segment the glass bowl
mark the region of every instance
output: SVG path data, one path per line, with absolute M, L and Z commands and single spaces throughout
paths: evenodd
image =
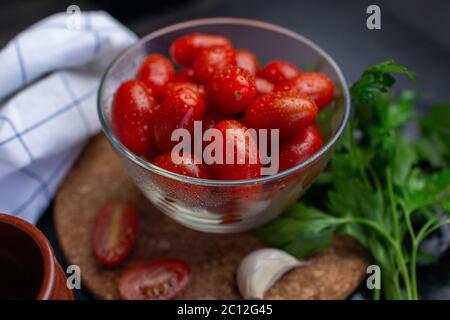
M 252 20 L 233 18 L 210 18 L 188 21 L 163 28 L 146 36 L 119 56 L 110 66 L 104 75 L 98 91 L 98 111 L 103 130 L 119 156 L 126 170 L 136 184 L 153 205 L 181 224 L 193 229 L 206 232 L 221 233 L 237 232 L 254 228 L 275 218 L 300 197 L 326 165 L 335 145 L 347 122 L 350 111 L 349 93 L 343 74 L 332 58 L 313 42 L 290 30 L 268 23 Z M 118 139 L 111 128 L 111 107 L 113 95 L 121 82 L 134 77 L 140 64 L 147 54 L 159 53 L 168 56 L 170 44 L 177 38 L 183 35 L 196 32 L 223 35 L 231 39 L 235 47 L 249 49 L 257 55 L 262 65 L 273 59 L 284 59 L 303 69 L 313 65 L 333 79 L 336 86 L 335 101 L 327 108 L 325 120 L 320 123 L 324 136 L 324 144 L 320 151 L 301 164 L 273 175 L 251 180 L 222 181 L 193 178 L 172 173 L 156 166 L 128 150 Z

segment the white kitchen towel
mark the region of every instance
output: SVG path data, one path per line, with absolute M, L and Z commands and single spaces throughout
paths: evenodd
M 79 25 L 71 25 L 66 22 L 70 17 L 64 13 L 53 15 L 37 23 L 18 35 L 0 51 L 0 211 L 22 217 L 35 224 L 48 205 L 60 183 L 82 148 L 85 141 L 100 129 L 96 108 L 96 96 L 101 76 L 109 63 L 122 51 L 136 41 L 135 35 L 105 12 L 82 12 L 79 16 Z

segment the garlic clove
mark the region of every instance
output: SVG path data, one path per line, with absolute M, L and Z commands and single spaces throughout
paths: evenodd
M 237 282 L 240 293 L 244 299 L 263 299 L 264 295 L 280 277 L 293 268 L 305 265 L 306 263 L 298 260 L 293 256 L 281 250 L 272 248 L 264 248 L 253 251 L 242 260 L 237 271 Z

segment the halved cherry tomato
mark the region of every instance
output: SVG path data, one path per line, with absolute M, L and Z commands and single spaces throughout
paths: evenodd
M 220 46 L 215 46 L 213 47 L 207 48 L 200 51 L 195 59 L 194 65 L 193 66 L 195 79 L 201 83 L 207 83 L 213 78 L 214 74 L 220 72 L 228 66 L 232 66 L 236 65 L 236 61 L 234 51 L 228 47 Z
M 97 258 L 102 264 L 110 266 L 120 264 L 129 254 L 137 236 L 138 224 L 138 216 L 135 208 L 133 204 L 129 202 L 110 202 L 101 208 L 96 217 L 92 231 L 92 235 L 91 240 L 94 253 Z
M 265 79 L 264 78 L 256 77 L 255 80 L 255 84 L 257 92 L 258 95 L 262 95 L 264 94 L 271 93 L 274 89 L 275 86 L 272 83 Z
M 322 146 L 322 140 L 319 132 L 315 126 L 310 126 L 301 130 L 297 136 L 290 140 L 285 142 L 280 146 L 279 159 L 279 172 L 290 168 L 306 160 L 319 151 Z
M 205 97 L 205 86 L 197 83 L 191 82 L 171 82 L 166 86 L 166 90 L 164 95 L 163 96 L 163 97 L 169 94 L 169 91 L 175 91 L 183 88 L 187 88 L 192 90 L 199 94 L 202 99 L 206 98 Z
M 118 285 L 121 298 L 125 300 L 167 300 L 174 297 L 188 285 L 191 277 L 191 269 L 187 263 L 181 260 L 175 259 L 162 259 L 147 262 L 140 264 L 125 272 L 118 280 Z
M 175 71 L 173 66 L 169 59 L 162 55 L 158 54 L 152 54 L 147 57 L 144 61 L 140 67 L 138 71 L 137 78 L 145 83 L 148 87 L 152 89 L 158 99 L 164 91 L 165 87 L 168 83 L 172 81 L 175 75 Z
M 300 74 L 300 70 L 298 68 L 287 62 L 282 60 L 274 60 L 269 62 L 265 67 L 258 72 L 258 76 L 267 80 L 275 84 L 295 77 Z
M 157 103 L 150 90 L 141 82 L 137 80 L 128 80 L 120 85 L 115 94 L 112 105 L 112 126 L 115 133 L 122 144 L 135 154 L 142 156 L 151 157 L 153 150 L 153 143 L 151 136 L 154 113 Z
M 259 178 L 261 175 L 261 165 L 256 143 L 248 131 L 246 127 L 236 120 L 225 120 L 216 124 L 214 128 L 219 130 L 221 134 L 222 144 L 223 148 L 222 152 L 221 163 L 215 163 L 211 164 L 212 174 L 215 179 L 222 180 L 235 180 Z M 233 154 L 231 161 L 227 161 L 227 152 Z
M 196 178 L 209 179 L 209 174 L 205 165 L 195 163 L 196 156 L 192 154 L 188 153 L 183 153 L 180 160 L 181 164 L 177 164 L 172 161 L 172 157 L 171 152 L 167 152 L 156 157 L 152 162 L 159 167 L 172 172 L 179 174 Z
M 176 73 L 173 80 L 176 82 L 194 82 L 195 78 L 194 77 L 194 70 L 191 68 L 189 68 L 185 67 Z
M 226 68 L 221 72 L 215 75 L 210 82 L 207 88 L 207 96 L 209 105 L 215 110 L 222 114 L 233 114 L 241 112 L 252 102 L 256 94 L 256 89 L 253 77 L 248 71 L 238 67 L 231 66 Z
M 248 71 L 251 75 L 255 76 L 257 72 L 259 69 L 259 63 L 257 58 L 255 54 L 254 54 L 248 50 L 244 49 L 236 49 L 235 52 L 237 66 L 243 69 Z
M 188 88 L 180 88 L 179 90 L 171 91 L 164 98 L 160 106 L 156 111 L 154 117 L 153 134 L 155 145 L 160 151 L 170 151 L 171 148 L 179 142 L 171 140 L 172 131 L 182 128 L 189 130 L 192 134 L 194 127 L 194 121 L 202 119 L 205 108 L 203 100 L 198 93 Z
M 285 139 L 294 137 L 301 129 L 314 123 L 317 115 L 318 109 L 314 102 L 306 96 L 301 95 L 294 92 L 274 92 L 262 96 L 253 101 L 250 106 L 246 109 L 243 123 L 250 128 L 259 129 L 279 129 L 280 138 Z
M 229 47 L 227 48 L 232 48 L 231 42 L 228 38 L 221 36 L 217 35 L 213 35 L 198 33 L 186 35 L 175 40 L 172 44 L 170 48 L 170 52 L 173 59 L 179 64 L 186 66 L 192 66 L 195 59 L 200 50 L 206 48 L 219 45 Z
M 319 109 L 321 109 L 333 101 L 334 95 L 334 84 L 332 80 L 328 77 L 322 73 L 318 72 L 305 72 L 298 76 L 280 83 L 275 86 L 275 91 L 294 91 L 301 94 L 308 96 L 314 101 Z

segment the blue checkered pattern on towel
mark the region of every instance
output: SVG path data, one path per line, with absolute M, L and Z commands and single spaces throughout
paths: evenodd
M 136 41 L 135 35 L 107 14 L 103 12 L 87 12 L 81 14 L 81 24 L 79 29 L 71 30 L 66 27 L 66 14 L 56 14 L 37 23 L 18 35 L 0 51 L 0 100 L 0 211 L 16 215 L 35 223 L 48 205 L 60 183 L 79 153 L 85 141 L 100 129 L 96 111 L 96 94 L 102 72 L 117 54 Z

